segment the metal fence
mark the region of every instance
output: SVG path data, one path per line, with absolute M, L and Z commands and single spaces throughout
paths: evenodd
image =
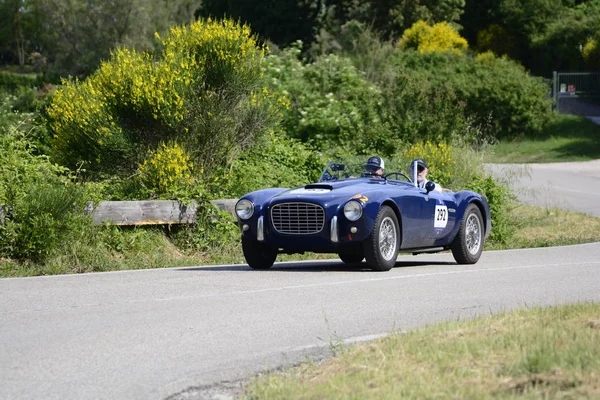
M 600 72 L 578 72 L 564 73 L 555 71 L 553 75 L 553 95 L 557 111 L 561 113 L 583 116 L 600 116 Z

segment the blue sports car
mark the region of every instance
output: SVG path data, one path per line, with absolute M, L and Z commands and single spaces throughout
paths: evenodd
M 249 266 L 254 269 L 268 269 L 273 265 L 279 253 L 293 254 L 309 251 L 319 253 L 337 253 L 343 262 L 351 264 L 360 263 L 365 259 L 371 270 L 388 271 L 394 266 L 399 252 L 414 253 L 436 252 L 450 249 L 458 264 L 474 264 L 480 259 L 484 242 L 491 230 L 490 210 L 485 197 L 472 191 L 452 192 L 440 189 L 432 182 L 427 182 L 422 189 L 417 184 L 417 167 L 405 174 L 398 169 L 380 176 L 365 170 L 365 165 L 337 159 L 328 162 L 318 182 L 294 189 L 280 188 L 263 189 L 246 194 L 236 203 L 235 209 L 241 229 L 243 253 Z

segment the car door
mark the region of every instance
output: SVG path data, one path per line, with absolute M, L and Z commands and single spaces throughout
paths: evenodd
M 453 194 L 435 191 L 427 193 L 423 190 L 422 194 L 426 205 L 427 210 L 425 219 L 428 220 L 423 228 L 427 233 L 427 246 L 437 246 L 447 244 L 447 238 L 455 224 L 456 220 L 456 205 Z
M 405 185 L 397 198 L 395 199 L 401 211 L 402 217 L 402 249 L 418 248 L 430 246 L 432 242 L 431 228 L 433 219 L 433 213 L 435 209 L 435 200 L 432 200 L 425 190 L 412 186 Z
M 427 193 L 425 189 L 418 188 L 413 186 L 405 189 L 403 196 L 398 202 L 400 207 L 403 219 L 403 229 L 402 248 L 407 249 L 439 246 L 447 243 L 445 240 L 455 224 L 456 212 L 456 206 L 454 198 L 452 194 L 442 192 L 434 191 Z

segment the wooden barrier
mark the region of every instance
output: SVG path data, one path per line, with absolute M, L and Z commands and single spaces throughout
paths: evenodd
M 135 226 L 148 225 L 171 224 L 190 224 L 196 222 L 196 204 L 192 202 L 191 204 L 183 204 L 176 201 L 168 200 L 150 200 L 146 201 L 102 201 L 96 207 L 92 202 L 88 202 L 84 210 L 84 215 L 92 215 L 93 225 L 103 225 L 107 222 L 114 225 L 131 225 Z M 211 202 L 216 208 L 229 213 L 235 216 L 235 204 L 238 199 L 227 199 L 223 200 L 212 200 Z M 8 207 L 0 205 L 0 225 L 4 225 Z
M 155 200 L 153 201 L 102 201 L 95 207 L 90 201 L 87 205 L 84 214 L 92 214 L 93 225 L 102 225 L 106 223 L 117 225 L 132 225 L 136 226 L 147 225 L 170 224 L 188 224 L 196 222 L 196 204 L 192 202 L 191 204 L 183 204 L 176 201 L 166 200 Z M 221 210 L 228 212 L 235 215 L 235 204 L 238 199 L 229 199 L 225 200 L 214 200 L 210 202 Z

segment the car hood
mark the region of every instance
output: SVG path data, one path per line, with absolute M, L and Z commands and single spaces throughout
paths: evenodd
M 272 197 L 271 202 L 303 201 L 312 201 L 327 202 L 341 198 L 350 198 L 357 195 L 362 195 L 376 191 L 385 190 L 388 184 L 385 180 L 368 178 L 355 179 L 329 182 L 325 182 L 310 184 L 303 187 L 284 191 Z

